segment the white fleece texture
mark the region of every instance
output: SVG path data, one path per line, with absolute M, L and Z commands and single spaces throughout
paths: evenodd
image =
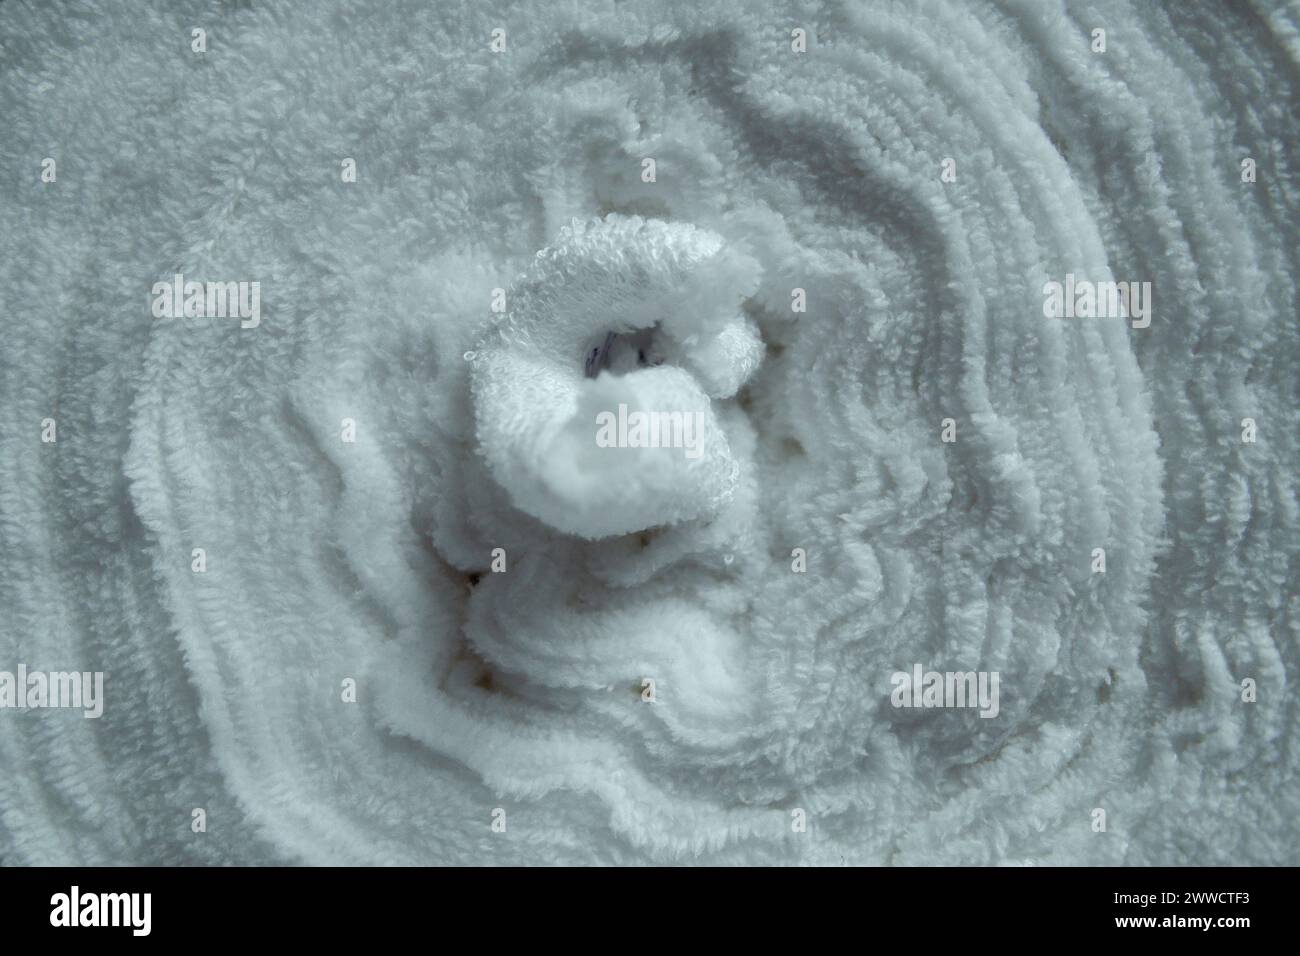
M 1297 455 L 1300 23 L 1294 5 L 950 0 L 817 2 L 186 2 L 0 4 L 0 636 L 0 669 L 104 670 L 105 713 L 0 710 L 0 860 L 7 863 L 701 863 L 1079 864 L 1300 863 L 1297 773 Z M 892 708 L 890 674 L 914 665 L 1001 673 L 1000 714 Z M 704 453 L 596 448 L 594 414 L 619 405 L 703 414 Z M 154 318 L 149 289 L 179 272 L 194 280 L 261 281 L 261 322 Z M 1042 287 L 1066 276 L 1153 282 L 1153 321 L 1044 318 Z M 610 366 L 586 375 L 584 355 L 608 340 Z M 40 441 L 43 418 L 57 420 L 57 444 Z M 191 51 L 192 28 L 207 29 L 207 53 Z

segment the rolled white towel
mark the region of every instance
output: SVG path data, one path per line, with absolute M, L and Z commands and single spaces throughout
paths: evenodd
M 520 509 L 564 532 L 593 539 L 678 522 L 712 513 L 730 498 L 740 469 L 710 400 L 732 396 L 759 364 L 763 346 L 757 331 L 740 310 L 741 300 L 754 289 L 759 269 L 753 258 L 728 251 L 718 235 L 686 224 L 614 215 L 589 222 L 574 221 L 536 260 L 506 297 L 511 309 L 476 349 L 472 391 L 479 444 L 494 476 Z M 636 435 L 637 415 L 648 430 Z

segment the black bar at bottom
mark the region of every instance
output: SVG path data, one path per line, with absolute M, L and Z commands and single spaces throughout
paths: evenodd
M 1042 931 L 1055 943 L 1103 937 L 1144 941 L 1201 939 L 1219 946 L 1249 939 L 1252 932 L 1286 930 L 1294 870 L 1253 868 L 961 869 L 420 869 L 198 868 L 80 869 L 0 868 L 0 910 L 7 944 L 36 937 L 53 942 L 76 933 L 78 943 L 113 937 L 129 945 L 142 939 L 209 944 L 286 939 L 296 945 L 370 943 L 408 933 L 424 947 L 463 947 L 458 936 L 496 946 L 505 934 L 520 933 L 536 946 L 580 938 L 597 945 L 675 947 L 688 939 L 759 940 L 771 946 L 773 932 L 848 933 L 853 940 L 911 939 L 915 945 L 990 942 Z

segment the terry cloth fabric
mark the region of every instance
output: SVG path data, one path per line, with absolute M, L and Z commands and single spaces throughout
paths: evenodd
M 837 4 L 528 2 L 183 3 L 0 4 L 0 609 L 0 670 L 104 672 L 102 717 L 67 709 L 0 709 L 0 859 L 7 863 L 709 863 L 1074 864 L 1300 863 L 1297 773 L 1297 218 L 1298 27 L 1294 4 L 937 0 Z M 999 674 L 999 711 L 893 706 L 890 675 L 923 670 Z M 703 421 L 701 450 L 598 446 L 596 418 L 625 406 Z M 1047 318 L 1044 289 L 1066 282 L 1150 282 L 1149 316 Z M 258 321 L 206 316 L 206 283 L 258 283 Z M 203 285 L 203 304 L 157 306 L 177 275 Z

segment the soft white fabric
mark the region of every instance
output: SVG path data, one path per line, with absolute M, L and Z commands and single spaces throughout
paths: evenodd
M 980 2 L 726 3 L 302 3 L 0 6 L 0 300 L 7 330 L 0 368 L 0 665 L 105 671 L 105 714 L 0 711 L 0 855 L 4 862 L 615 863 L 1300 863 L 1296 775 L 1297 455 L 1297 15 L 1285 4 Z M 627 398 L 707 413 L 713 443 L 701 458 L 587 455 L 583 418 Z M 889 674 L 914 664 L 1001 672 L 1000 715 L 892 709 Z M 1152 324 L 1043 318 L 1042 286 L 1067 275 L 1154 282 Z M 148 290 L 179 271 L 191 279 L 261 281 L 261 323 L 153 318 Z M 589 338 L 649 328 L 664 364 L 583 373 Z M 190 51 L 192 28 L 207 28 L 208 53 Z M 45 417 L 58 420 L 57 444 L 39 441 Z M 42 158 L 57 159 L 57 182 L 41 183 Z M 1107 52 L 1089 50 L 1094 27 L 1107 29 Z
M 478 440 L 496 479 L 519 508 L 562 531 L 595 539 L 711 515 L 730 499 L 740 469 L 709 401 L 732 397 L 758 365 L 763 347 L 756 329 L 741 313 L 742 300 L 755 286 L 756 263 L 724 254 L 721 237 L 688 226 L 611 215 L 588 224 L 577 221 L 562 231 L 555 245 L 540 253 L 506 302 L 505 318 L 471 354 Z M 655 359 L 667 364 L 641 367 L 636 363 L 589 378 L 583 359 L 592 343 L 601 350 L 608 334 L 624 335 L 653 329 Z M 628 444 L 627 412 L 640 415 L 675 416 L 699 425 L 694 433 L 665 429 L 653 446 Z M 598 423 L 604 414 L 622 418 L 620 445 L 597 444 Z

